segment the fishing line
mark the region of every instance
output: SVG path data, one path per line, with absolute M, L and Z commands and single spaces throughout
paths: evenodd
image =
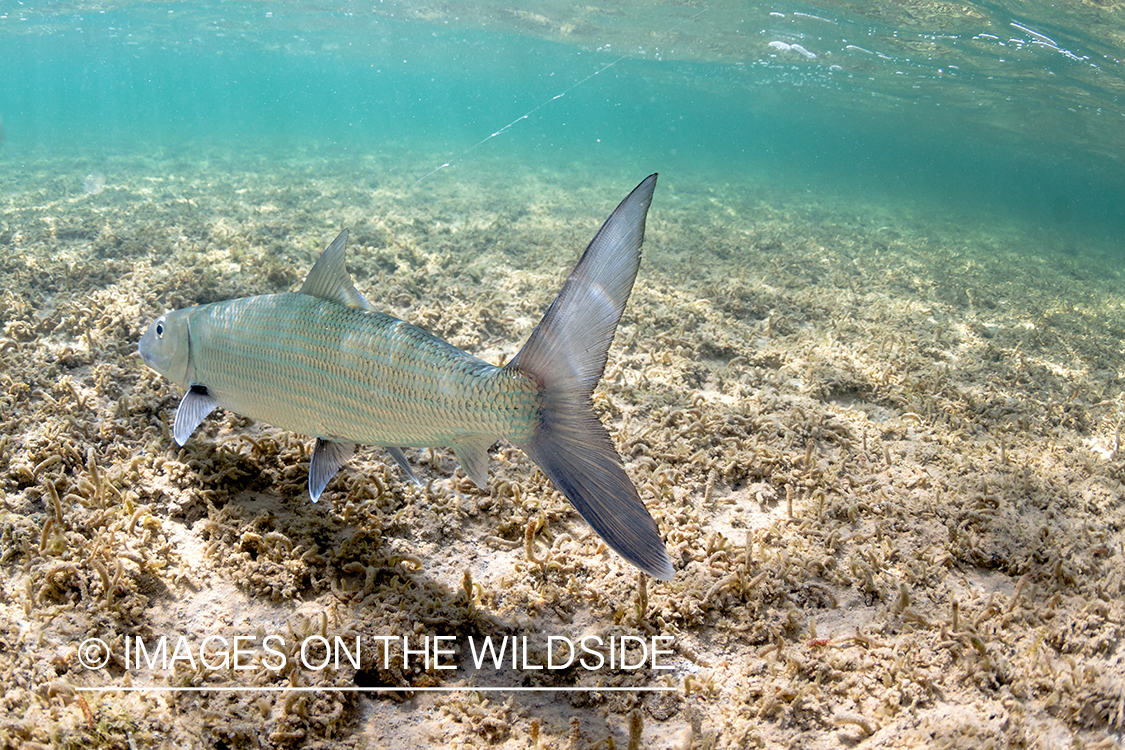
M 415 181 L 416 185 L 436 173 L 461 161 L 470 153 L 488 141 L 504 133 L 549 104 L 563 97 L 571 91 L 631 56 L 631 54 L 624 54 L 573 84 L 561 92 L 545 100 L 519 117 L 479 141 L 458 155 L 430 171 Z M 682 20 L 666 30 L 664 34 L 670 34 L 680 27 L 692 21 L 707 11 L 709 5 L 691 16 Z

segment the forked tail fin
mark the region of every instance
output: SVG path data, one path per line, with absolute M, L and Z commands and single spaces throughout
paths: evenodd
M 608 350 L 638 271 L 646 219 L 657 177 L 654 173 L 637 186 L 609 217 L 592 240 L 557 297 L 521 351 L 506 366 L 535 378 L 541 386 L 544 406 L 535 436 L 527 443 L 519 445 L 563 493 L 612 549 L 636 566 L 658 579 L 669 580 L 675 572 L 657 527 L 625 471 L 609 435 L 592 410 L 591 393 L 604 372 Z

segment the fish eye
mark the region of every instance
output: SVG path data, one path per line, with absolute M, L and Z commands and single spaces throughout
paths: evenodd
M 162 320 L 158 320 L 155 326 L 155 332 L 157 337 L 160 338 L 163 336 L 164 330 L 164 324 Z

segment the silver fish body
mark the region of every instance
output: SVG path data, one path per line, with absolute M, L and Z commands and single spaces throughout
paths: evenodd
M 344 265 L 347 229 L 322 254 L 299 292 L 249 297 L 172 311 L 152 322 L 140 341 L 139 351 L 145 363 L 187 390 L 174 420 L 173 435 L 181 446 L 212 409 L 220 407 L 317 439 L 310 464 L 309 492 L 315 502 L 358 443 L 385 446 L 410 478 L 414 477 L 401 448 L 451 445 L 468 476 L 481 488 L 487 480 L 487 449 L 501 437 L 525 451 L 615 551 L 656 578 L 669 579 L 674 571 L 656 526 L 627 475 L 607 433 L 592 411 L 591 392 L 604 371 L 608 349 L 637 273 L 646 217 L 656 180 L 654 174 L 641 183 L 607 219 L 523 349 L 504 367 L 493 366 L 410 324 L 375 310 L 354 287 Z
M 170 314 L 183 316 L 192 342 L 192 371 L 185 387 L 202 382 L 218 406 L 301 434 L 354 443 L 411 447 L 454 445 L 473 435 L 490 435 L 521 443 L 530 439 L 540 408 L 538 384 L 522 373 L 493 366 L 404 321 L 379 312 L 356 309 L 298 292 L 236 299 L 187 309 Z

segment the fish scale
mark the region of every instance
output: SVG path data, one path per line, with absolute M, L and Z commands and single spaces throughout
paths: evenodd
M 537 385 L 525 375 L 493 366 L 391 315 L 345 307 L 309 295 L 284 293 L 214 303 L 192 309 L 190 323 L 193 346 L 196 381 L 203 383 L 218 405 L 303 434 L 362 443 L 416 447 L 454 444 L 467 435 L 493 435 L 520 443 L 529 439 L 540 408 Z
M 410 324 L 375 310 L 355 287 L 345 268 L 346 228 L 321 255 L 298 292 L 251 297 L 168 312 L 153 321 L 137 346 L 144 363 L 186 389 L 173 421 L 173 437 L 180 446 L 217 406 L 316 438 L 309 465 L 309 495 L 316 502 L 359 443 L 384 446 L 409 478 L 418 482 L 401 448 L 450 445 L 468 477 L 483 490 L 487 484 L 488 450 L 498 439 L 508 439 L 526 453 L 614 551 L 653 576 L 667 581 L 675 573 L 657 527 L 626 472 L 609 435 L 593 411 L 592 392 L 603 373 L 611 343 L 637 275 L 647 214 L 658 175 L 653 174 L 640 183 L 604 222 L 523 348 L 503 367 L 495 367 Z

